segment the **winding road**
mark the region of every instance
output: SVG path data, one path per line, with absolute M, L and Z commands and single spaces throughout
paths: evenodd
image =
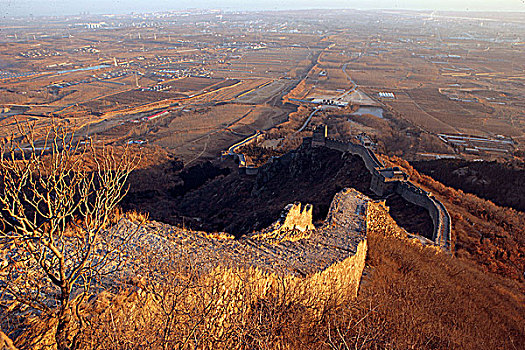
M 347 91 L 337 98 L 339 100 L 343 98 L 347 95 L 354 92 L 357 88 L 359 86 L 352 80 L 350 76 L 346 71 L 346 70 L 348 63 L 345 63 L 342 67 L 342 69 L 343 73 L 347 76 L 348 80 L 353 84 L 353 87 L 349 90 Z

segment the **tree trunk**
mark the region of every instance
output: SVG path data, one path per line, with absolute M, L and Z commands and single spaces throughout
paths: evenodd
M 71 317 L 70 312 L 66 312 L 59 316 L 57 328 L 56 332 L 55 337 L 57 344 L 57 350 L 72 350 L 70 342 L 71 324 L 70 326 L 71 321 Z
M 55 339 L 57 344 L 57 350 L 73 350 L 71 346 L 71 311 L 69 308 L 69 292 L 66 287 L 64 287 L 60 296 L 61 302 L 60 309 L 58 315 L 58 323 L 55 335 Z

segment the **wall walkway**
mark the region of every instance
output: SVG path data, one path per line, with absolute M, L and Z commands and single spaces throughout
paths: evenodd
M 423 207 L 428 211 L 433 223 L 433 235 L 432 239 L 435 244 L 445 249 L 450 249 L 451 227 L 451 217 L 443 204 L 429 193 L 421 189 L 411 182 L 407 181 L 396 181 L 393 187 L 395 192 L 402 196 L 406 200 L 411 203 Z M 379 179 L 379 170 L 384 169 L 384 165 L 377 157 L 372 150 L 358 144 L 343 142 L 335 139 L 325 138 L 325 147 L 351 153 L 360 156 L 364 162 L 366 167 L 377 181 L 384 181 Z

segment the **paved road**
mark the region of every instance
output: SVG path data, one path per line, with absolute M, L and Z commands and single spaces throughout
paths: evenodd
M 347 95 L 354 92 L 357 89 L 358 85 L 352 80 L 350 76 L 346 71 L 346 70 L 348 63 L 345 63 L 342 68 L 343 73 L 347 76 L 348 80 L 353 84 L 353 87 L 349 90 L 337 98 L 337 100 L 341 100 L 343 98 Z

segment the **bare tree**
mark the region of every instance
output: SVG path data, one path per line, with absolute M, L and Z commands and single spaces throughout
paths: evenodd
M 111 215 L 126 192 L 125 182 L 137 163 L 128 149 L 116 156 L 114 151 L 103 148 L 97 148 L 90 142 L 80 142 L 62 126 L 53 125 L 37 138 L 34 125 L 18 126 L 19 134 L 3 141 L 0 145 L 0 248 L 4 253 L 0 268 L 0 301 L 12 309 L 17 305 L 49 319 L 56 323 L 55 338 L 59 350 L 76 348 L 83 324 L 79 309 L 81 304 L 89 294 L 94 282 L 119 269 L 122 263 L 120 249 L 133 232 L 109 234 L 107 230 L 111 223 Z

